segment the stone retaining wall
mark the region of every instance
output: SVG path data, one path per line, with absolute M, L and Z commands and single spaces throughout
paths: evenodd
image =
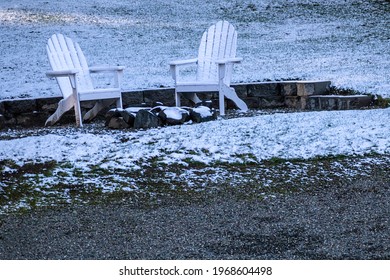
M 329 110 L 352 109 L 369 106 L 372 101 L 370 96 L 363 95 L 353 96 L 347 96 L 327 95 L 331 84 L 331 81 L 284 81 L 280 82 L 263 82 L 247 84 L 232 84 L 235 89 L 239 97 L 244 100 L 250 109 L 281 108 L 285 107 L 301 110 Z M 50 98 L 24 99 L 0 100 L 0 129 L 8 127 L 20 126 L 24 127 L 43 126 L 46 120 L 55 110 L 61 97 L 52 97 Z M 174 88 L 158 88 L 153 89 L 130 91 L 126 91 L 122 93 L 124 107 L 136 106 L 140 106 L 144 105 L 149 106 L 159 102 L 167 106 L 174 106 Z M 216 92 L 198 94 L 201 99 L 212 100 L 212 108 L 218 108 L 218 93 Z M 74 111 L 72 110 L 62 117 L 61 123 L 65 123 L 74 122 Z M 93 102 L 84 102 L 81 109 L 85 110 L 92 108 Z M 226 103 L 227 109 L 231 109 L 235 108 L 234 103 L 228 100 Z M 192 106 L 189 101 L 183 99 L 182 106 Z

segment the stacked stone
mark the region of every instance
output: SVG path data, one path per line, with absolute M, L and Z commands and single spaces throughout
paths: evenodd
M 289 108 L 299 109 L 303 110 L 308 108 L 308 103 L 311 96 L 325 94 L 329 89 L 331 84 L 330 81 L 312 81 L 314 82 L 308 81 L 297 81 L 293 84 L 287 83 L 282 84 L 282 92 L 285 96 L 285 106 Z
M 376 105 L 373 96 L 365 95 L 330 95 L 330 81 L 277 81 L 275 82 L 259 82 L 247 84 L 236 84 L 232 85 L 239 97 L 252 109 L 292 108 L 299 110 L 335 110 L 356 109 Z M 159 88 L 155 89 L 123 92 L 122 95 L 124 107 L 138 106 L 134 104 L 149 104 L 150 108 L 140 108 L 136 111 L 130 110 L 131 115 L 120 110 L 110 111 L 107 116 L 108 120 L 107 126 L 114 127 L 147 127 L 165 125 L 172 125 L 183 120 L 173 120 L 169 118 L 164 118 L 164 113 L 160 114 L 164 106 L 155 104 L 157 100 L 162 102 L 167 106 L 174 106 L 174 88 Z M 16 126 L 28 127 L 39 126 L 44 126 L 46 120 L 57 108 L 60 97 L 52 97 L 50 98 L 26 99 L 0 100 L 0 129 Z M 198 93 L 200 100 L 210 100 L 210 102 L 199 105 L 215 108 L 219 107 L 218 92 Z M 70 110 L 61 117 L 61 123 L 74 123 L 74 110 Z M 182 107 L 189 115 L 193 122 L 202 122 L 208 118 L 196 118 L 196 114 L 186 107 Z M 138 118 L 148 118 L 151 123 L 147 124 L 135 122 L 135 116 L 139 110 L 145 110 L 150 112 L 141 112 Z M 94 106 L 94 102 L 82 102 L 81 109 L 83 114 Z M 236 109 L 235 103 L 227 100 L 225 109 Z M 190 101 L 183 98 L 182 106 L 193 106 Z M 154 119 L 158 115 L 158 122 Z M 103 111 L 100 117 L 104 117 Z M 149 116 L 151 112 L 155 116 Z
M 249 108 L 257 108 L 261 109 L 266 108 L 291 108 L 300 110 L 303 109 L 307 109 L 307 102 L 312 95 L 326 94 L 330 88 L 331 82 L 329 81 L 304 81 L 294 80 L 292 81 L 262 82 L 247 84 L 233 85 L 239 97 L 245 101 Z M 234 108 L 233 104 L 228 103 L 228 107 Z
M 314 95 L 309 98 L 307 103 L 306 108 L 310 110 L 344 110 L 357 109 L 372 106 L 374 101 L 374 96 L 366 95 L 352 95 L 348 96 L 338 95 Z

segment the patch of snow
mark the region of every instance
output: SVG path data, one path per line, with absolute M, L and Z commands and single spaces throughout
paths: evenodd
M 323 0 L 311 1 L 306 0 L 220 1 L 209 1 L 193 0 L 190 5 L 186 0 L 161 1 L 145 0 L 126 1 L 112 0 L 78 1 L 10 0 L 0 2 L 1 65 L 0 78 L 0 99 L 24 97 L 59 96 L 60 92 L 55 81 L 46 77 L 45 72 L 51 70 L 45 52 L 46 41 L 54 33 L 63 33 L 79 43 L 91 65 L 109 64 L 126 66 L 123 82 L 123 90 L 130 90 L 174 85 L 167 65 L 170 60 L 195 57 L 203 31 L 218 20 L 225 19 L 233 23 L 238 31 L 238 56 L 245 58 L 235 69 L 232 82 L 246 82 L 297 78 L 315 80 L 331 80 L 335 85 L 390 97 L 390 56 L 389 39 L 390 3 L 377 1 L 340 0 L 336 1 Z
M 142 110 L 150 110 L 153 108 L 147 107 L 129 107 L 125 109 L 126 111 L 130 113 L 135 114 L 139 111 Z
M 45 50 L 46 41 L 54 33 L 63 33 L 79 43 L 91 65 L 109 64 L 126 66 L 123 82 L 124 91 L 173 85 L 168 64 L 170 60 L 190 58 L 196 55 L 203 31 L 218 20 L 225 19 L 234 24 L 238 32 L 238 56 L 245 58 L 235 69 L 232 83 L 299 78 L 310 80 L 331 80 L 333 85 L 390 97 L 390 56 L 389 39 L 390 3 L 381 1 L 337 0 L 316 0 L 208 1 L 194 0 L 190 3 L 183 0 L 162 1 L 144 0 L 46 1 L 9 0 L 0 2 L 0 31 L 1 37 L 0 60 L 0 99 L 53 96 L 61 95 L 56 82 L 46 77 L 45 72 L 50 69 Z M 0 160 L 5 164 L 0 171 L 4 178 L 12 178 L 12 173 L 18 171 L 13 162 L 21 166 L 27 163 L 55 160 L 59 163 L 50 175 L 25 175 L 25 180 L 31 182 L 32 190 L 43 193 L 43 205 L 57 204 L 50 199 L 59 195 L 53 187 L 58 184 L 83 184 L 108 192 L 121 188 L 125 191 L 143 191 L 137 185 L 144 177 L 130 178 L 126 172 L 132 171 L 142 173 L 145 166 L 154 162 L 187 166 L 191 161 L 206 164 L 204 175 L 191 168 L 180 174 L 166 174 L 164 180 L 181 180 L 190 187 L 204 188 L 210 178 L 218 182 L 229 182 L 228 177 L 243 176 L 244 170 L 237 174 L 207 164 L 223 162 L 238 163 L 259 161 L 275 158 L 293 159 L 300 158 L 305 159 L 331 155 L 350 155 L 370 153 L 390 155 L 390 109 L 374 110 L 314 112 L 265 115 L 255 117 L 220 120 L 205 123 L 164 127 L 148 130 L 100 131 L 96 132 L 86 129 L 57 128 L 18 131 L 2 131 L 0 136 Z M 286 169 L 290 179 L 312 182 L 304 162 L 298 166 L 286 162 Z M 360 159 L 352 168 L 344 170 L 339 166 L 330 166 L 341 175 L 364 172 L 364 159 Z M 258 184 L 271 185 L 279 176 L 264 166 L 264 179 L 258 179 Z M 97 166 L 109 174 L 77 178 L 73 173 L 75 170 L 92 174 Z M 72 202 L 69 189 L 59 190 L 65 202 Z M 23 197 L 17 207 L 28 208 L 29 204 Z M 7 181 L 0 181 L 0 191 L 9 186 Z M 2 206 L 2 210 L 7 211 L 13 207 L 11 202 Z M 183 72 L 184 76 L 194 74 L 191 69 Z M 384 161 L 376 164 L 389 164 L 387 156 Z M 330 172 L 328 167 L 315 176 L 321 176 L 321 172 Z M 120 176 L 116 172 L 124 172 L 127 176 Z
M 181 120 L 183 115 L 184 114 L 188 114 L 188 111 L 178 107 L 168 107 L 163 110 L 166 115 L 167 118 L 174 120 Z
M 196 108 L 193 108 L 193 111 L 199 114 L 203 118 L 211 117 L 212 116 L 212 112 L 211 111 L 208 107 L 204 106 L 200 106 Z
M 117 132 L 97 135 L 80 131 L 72 134 L 62 133 L 60 129 L 43 136 L 34 136 L 0 141 L 0 160 L 11 159 L 21 165 L 29 161 L 42 161 L 55 160 L 59 162 L 70 162 L 74 167 L 88 170 L 89 166 L 96 165 L 106 168 L 140 168 L 140 162 L 157 156 L 161 162 L 186 164 L 186 159 L 210 164 L 214 162 L 241 162 L 244 155 L 252 155 L 259 161 L 275 157 L 288 159 L 297 158 L 311 158 L 319 156 L 336 155 L 342 154 L 346 155 L 370 153 L 390 154 L 390 122 L 382 121 L 390 118 L 390 109 L 378 109 L 378 110 L 313 112 L 263 115 L 255 117 L 220 120 L 197 124 L 158 128 L 147 130 Z M 129 140 L 124 142 L 120 140 L 124 137 Z

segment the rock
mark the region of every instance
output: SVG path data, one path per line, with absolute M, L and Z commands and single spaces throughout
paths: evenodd
M 125 128 L 133 127 L 134 126 L 135 114 L 129 111 L 123 109 L 115 108 L 117 109 L 112 109 L 107 112 L 105 116 L 106 120 L 106 121 L 105 125 L 109 127 L 114 129 Z
M 164 106 L 164 104 L 163 103 L 158 101 L 154 101 L 152 104 L 152 107 Z
M 136 104 L 142 104 L 143 102 L 143 92 L 141 91 L 139 91 L 135 90 L 137 91 L 132 91 L 122 92 L 122 101 L 124 106 L 128 106 L 132 105 L 133 106 Z
M 285 105 L 285 99 L 283 96 L 275 95 L 276 96 L 260 97 L 259 98 L 258 102 L 258 107 L 263 108 L 277 108 L 284 107 Z M 246 102 L 247 102 L 247 100 L 243 100 Z
M 139 112 L 137 111 L 144 110 L 150 110 L 153 108 L 145 105 L 147 104 L 142 104 L 138 106 L 134 106 L 126 108 L 125 110 L 130 113 L 134 115 L 134 116 Z
M 213 103 L 212 100 L 207 100 L 200 102 L 195 105 L 196 109 L 198 107 L 204 106 L 207 107 L 211 109 L 214 107 L 212 107 Z
M 112 109 L 108 111 L 105 115 L 105 126 L 108 126 L 112 118 L 117 117 L 119 117 L 120 116 L 118 112 L 117 113 L 117 109 Z
M 174 106 L 175 101 L 174 100 L 175 89 L 173 88 L 160 88 L 158 89 L 144 90 L 143 93 L 144 101 L 149 104 L 152 104 L 157 100 L 168 106 Z
M 209 108 L 210 107 L 203 106 L 199 106 L 199 107 L 191 109 L 190 113 L 190 117 L 192 121 L 198 123 L 205 122 L 218 119 L 217 118 L 217 114 L 216 111 Z
M 129 127 L 133 127 L 135 118 L 135 114 L 130 111 L 122 109 L 116 108 L 117 109 L 112 109 L 107 112 L 105 116 L 106 121 L 105 125 L 111 128 L 118 128 L 119 123 L 123 120 L 128 126 Z M 118 120 L 111 122 L 112 119 L 119 119 L 117 118 L 122 118 L 122 120 Z M 110 127 L 110 122 L 112 127 Z
M 307 102 L 307 98 L 306 97 L 294 96 L 286 96 L 285 99 L 285 105 L 287 108 L 291 108 L 295 109 L 302 110 L 306 109 Z
M 155 114 L 157 115 L 162 111 L 167 108 L 168 108 L 168 107 L 160 105 L 158 106 L 154 106 L 150 111 Z
M 6 111 L 4 105 L 4 103 L 0 101 L 0 114 L 2 114 L 3 115 Z
M 7 127 L 11 127 L 17 125 L 17 123 L 16 118 L 9 118 L 11 119 L 5 118 L 5 126 Z
M 16 116 L 16 121 L 17 125 L 19 125 L 23 127 L 29 127 L 44 126 L 45 123 L 48 116 L 46 113 L 42 112 L 33 112 L 31 113 L 24 113 Z
M 240 99 L 244 99 L 248 97 L 248 88 L 246 84 L 233 84 L 235 85 L 231 85 L 231 86 L 235 91 L 237 95 Z
M 315 93 L 315 84 L 313 83 L 297 83 L 297 95 L 300 96 L 307 96 L 314 95 Z
M 5 117 L 4 116 L 0 114 L 0 129 L 3 129 L 5 126 Z
M 123 129 L 128 128 L 130 127 L 128 123 L 125 121 L 123 117 L 112 117 L 109 122 L 107 126 L 112 129 Z
M 280 87 L 278 82 L 262 82 L 264 83 L 259 82 L 261 83 L 256 83 L 247 85 L 247 96 L 250 97 L 257 97 L 272 96 L 279 95 L 280 93 Z
M 128 127 L 133 127 L 134 125 L 135 118 L 135 114 L 132 113 L 126 110 L 122 110 L 119 112 L 124 121 L 130 126 Z
M 108 111 L 105 115 L 105 126 L 109 126 L 109 124 L 112 118 L 117 118 L 121 117 L 121 114 L 119 112 L 120 109 L 114 108 L 116 109 L 112 109 Z
M 331 85 L 331 81 L 297 81 L 297 95 L 300 96 L 321 95 L 323 95 L 330 91 L 329 90 Z
M 134 126 L 134 128 L 138 129 L 143 128 L 143 129 L 152 128 L 160 126 L 161 122 L 159 118 L 159 117 L 149 110 L 148 110 L 143 109 L 139 110 L 135 117 Z
M 190 120 L 190 115 L 189 111 L 185 110 L 185 109 L 177 107 L 168 107 L 159 112 L 158 115 L 164 124 L 171 125 L 176 125 L 183 124 L 188 121 Z
M 282 96 L 296 96 L 297 94 L 297 86 L 296 82 L 284 82 L 280 84 L 280 91 Z
M 347 96 L 339 95 L 317 95 L 309 97 L 308 104 L 307 108 L 313 110 L 338 110 L 359 109 L 365 107 L 370 106 L 372 101 L 372 97 L 367 95 L 345 95 Z
M 3 102 L 4 106 L 4 107 L 9 113 L 14 114 L 19 114 L 33 112 L 37 110 L 36 101 L 35 99 L 21 99 L 17 100 L 8 100 Z

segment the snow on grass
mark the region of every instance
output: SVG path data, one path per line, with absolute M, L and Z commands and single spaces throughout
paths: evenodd
M 79 1 L 29 1 L 11 0 L 0 2 L 1 65 L 0 78 L 0 99 L 20 97 L 31 97 L 60 95 L 57 84 L 44 75 L 50 69 L 45 50 L 45 45 L 49 37 L 54 33 L 60 32 L 72 38 L 80 44 L 91 65 L 110 64 L 126 66 L 123 84 L 125 90 L 163 86 L 173 86 L 173 81 L 169 72 L 168 62 L 174 59 L 192 58 L 196 55 L 202 32 L 217 20 L 224 19 L 233 23 L 238 31 L 238 56 L 243 57 L 243 63 L 235 68 L 232 82 L 245 82 L 296 78 L 318 80 L 331 80 L 334 85 L 390 97 L 389 72 L 390 50 L 389 45 L 390 31 L 388 24 L 390 17 L 390 3 L 382 1 L 361 1 L 355 0 L 331 1 L 325 0 L 309 1 L 305 0 L 291 1 L 287 0 L 237 1 L 209 1 L 195 0 L 190 3 L 183 0 L 161 1 L 146 0 L 128 1 L 113 0 Z
M 235 68 L 233 83 L 296 78 L 315 80 L 331 80 L 335 86 L 349 88 L 390 97 L 390 58 L 389 37 L 390 3 L 382 1 L 341 0 L 337 1 L 317 0 L 207 1 L 195 0 L 191 2 L 181 0 L 163 1 L 141 0 L 50 1 L 43 0 L 31 1 L 10 0 L 0 2 L 0 32 L 1 36 L 0 61 L 0 99 L 60 95 L 57 84 L 45 76 L 45 71 L 50 70 L 45 51 L 46 40 L 54 33 L 60 32 L 78 41 L 91 65 L 102 64 L 125 65 L 124 90 L 174 85 L 168 67 L 169 60 L 195 57 L 203 30 L 221 18 L 232 22 L 238 31 L 238 55 L 244 58 L 244 62 Z M 176 187 L 197 190 L 211 186 L 217 188 L 221 185 L 236 186 L 241 180 L 248 189 L 245 193 L 266 194 L 265 187 L 285 188 L 318 183 L 318 177 L 339 178 L 363 174 L 369 164 L 388 166 L 390 150 L 390 109 L 375 110 L 315 112 L 263 115 L 249 118 L 225 119 L 205 123 L 140 130 L 115 131 L 100 129 L 52 128 L 20 131 L 2 131 L 0 135 L 0 213 L 14 209 L 87 200 L 94 192 L 134 191 L 151 195 Z M 305 159 L 309 161 L 321 156 L 377 154 L 384 157 L 335 161 L 329 166 L 322 166 L 323 162 L 313 164 L 304 162 L 290 163 L 296 159 Z M 277 166 L 270 166 L 267 162 L 288 160 Z M 234 166 L 256 163 L 254 169 Z
M 77 132 L 64 134 L 54 132 L 41 136 L 34 136 L 0 141 L 0 160 L 10 159 L 21 165 L 25 162 L 32 161 L 46 161 L 69 162 L 77 168 L 86 169 L 91 165 L 98 165 L 104 168 L 116 168 L 120 169 L 139 168 L 141 163 L 153 158 L 158 158 L 159 162 L 170 164 L 177 163 L 185 165 L 188 160 L 209 164 L 220 162 L 241 162 L 249 156 L 253 160 L 259 161 L 276 157 L 285 159 L 304 158 L 311 158 L 330 155 L 346 155 L 370 153 L 390 154 L 390 122 L 382 121 L 390 118 L 390 109 L 379 109 L 377 110 L 315 112 L 261 115 L 256 117 L 221 120 L 198 124 L 166 127 L 147 130 L 115 132 L 95 135 L 90 133 Z

